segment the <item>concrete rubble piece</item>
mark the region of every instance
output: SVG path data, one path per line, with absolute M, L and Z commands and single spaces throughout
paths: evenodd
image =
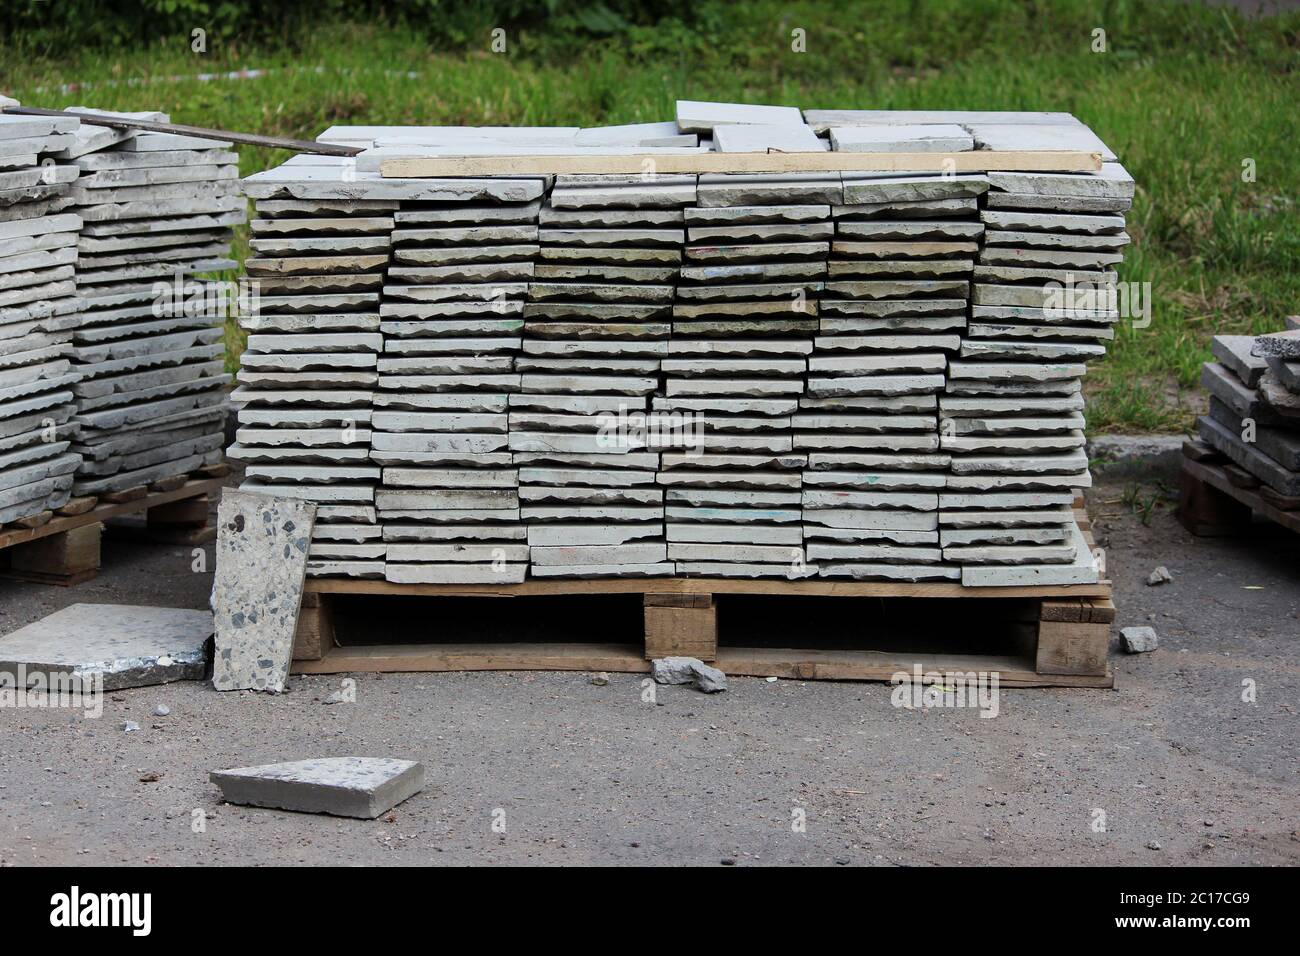
M 705 693 L 714 693 L 727 690 L 727 676 L 719 669 L 706 664 L 696 658 L 684 657 L 669 657 L 652 660 L 652 677 L 657 683 L 674 685 L 693 683 L 697 689 Z

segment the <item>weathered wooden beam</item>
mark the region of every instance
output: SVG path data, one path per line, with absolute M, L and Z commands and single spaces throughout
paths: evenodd
M 361 153 L 363 148 L 280 137 L 268 136 L 187 125 L 144 120 L 119 115 L 90 113 L 73 110 L 54 110 L 32 107 L 13 106 L 3 109 L 5 113 L 20 115 L 75 117 L 85 124 L 124 129 L 136 129 L 151 132 L 170 133 L 265 147 L 286 149 L 298 152 L 349 157 Z
M 872 153 L 847 152 L 693 153 L 638 153 L 622 155 L 599 154 L 438 156 L 434 157 L 394 157 L 381 162 L 381 174 L 388 178 L 422 178 L 576 174 L 653 174 L 838 172 L 963 173 L 992 171 L 1093 172 L 1101 170 L 1101 154 L 1081 151 L 1003 151 L 981 150 L 949 153 L 926 152 Z

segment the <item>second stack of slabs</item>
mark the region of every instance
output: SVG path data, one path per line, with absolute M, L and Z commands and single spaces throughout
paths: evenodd
M 960 571 L 941 565 L 938 519 L 939 497 L 947 486 L 948 456 L 940 448 L 937 394 L 943 391 L 949 358 L 957 353 L 965 330 L 971 274 L 982 228 L 977 219 L 978 196 L 988 188 L 984 176 L 893 176 L 844 173 L 844 202 L 835 208 L 835 234 L 807 391 L 796 419 L 795 446 L 810 455 L 804 478 L 804 531 L 809 558 L 821 562 L 821 575 L 904 581 L 956 580 Z
M 245 181 L 248 195 L 256 200 L 247 268 L 256 298 L 240 322 L 249 333 L 233 398 L 239 405 L 237 439 L 228 454 L 247 463 L 244 490 L 308 499 L 318 504 L 307 569 L 308 575 L 383 578 L 385 551 L 374 505 L 381 468 L 370 460 L 372 406 L 378 375 L 376 367 L 381 347 L 379 304 L 398 201 L 364 197 L 365 190 L 349 180 L 347 164 L 313 157 L 311 182 L 285 185 L 296 168 L 306 178 L 306 166 L 277 170 L 280 182 L 262 173 Z
M 75 335 L 75 360 L 82 377 L 76 388 L 82 464 L 73 490 L 79 495 L 99 495 L 173 478 L 222 459 L 224 376 L 222 321 L 235 307 L 232 289 L 197 277 L 235 268 L 230 252 L 233 226 L 244 221 L 235 154 L 230 143 L 169 134 L 114 130 L 85 125 L 73 152 L 82 172 L 73 193 L 82 222 L 76 284 L 86 306 Z M 166 120 L 165 114 L 147 113 L 135 117 Z
M 394 250 L 381 310 L 384 351 L 380 358 L 371 459 L 384 469 L 376 501 L 387 550 L 386 579 L 398 583 L 517 583 L 525 578 L 529 561 L 526 531 L 520 519 L 519 478 L 508 446 L 509 397 L 521 388 L 516 361 L 520 346 L 524 303 L 537 252 L 540 181 L 524 181 L 534 186 L 521 201 L 499 201 L 492 195 L 457 203 L 404 203 L 395 215 Z
M 50 510 L 67 504 L 80 456 L 70 449 L 75 430 L 72 388 L 78 378 L 70 360 L 72 331 L 83 303 L 76 296 L 74 273 L 80 217 L 67 211 L 78 172 L 62 153 L 74 142 L 79 125 L 75 118 L 0 115 L 0 525 L 23 519 L 48 520 Z
M 976 269 L 972 316 L 959 360 L 952 362 L 941 411 L 952 427 L 945 432 L 944 449 L 952 454 L 951 476 L 940 506 L 945 561 L 961 566 L 965 585 L 1064 584 L 1096 580 L 1092 557 L 1072 517 L 1073 491 L 1091 485 L 1084 445 L 1082 380 L 1088 359 L 1102 356 L 1118 315 L 1114 269 L 1128 240 L 1122 215 L 1132 202 L 1133 181 L 1117 163 L 1106 163 L 1099 174 L 990 173 L 984 212 L 985 240 Z
M 1291 318 L 1287 332 L 1259 336 L 1235 335 L 1215 336 L 1211 342 L 1215 361 L 1203 366 L 1201 383 L 1209 392 L 1209 414 L 1198 419 L 1198 430 L 1201 440 L 1262 482 L 1257 492 L 1265 502 L 1282 510 L 1293 510 L 1300 493 L 1300 320 Z
M 521 391 L 511 396 L 510 444 L 520 476 L 520 491 L 534 577 L 652 576 L 673 574 L 664 537 L 664 490 L 656 483 L 662 445 L 674 436 L 659 434 L 647 413 L 660 385 L 660 363 L 667 357 L 675 286 L 678 280 L 684 237 L 682 207 L 695 202 L 696 177 L 607 177 L 559 176 L 541 211 L 540 252 L 525 311 Z
M 702 175 L 697 206 L 686 209 L 687 247 L 674 313 L 669 358 L 664 362 L 665 396 L 655 401 L 656 409 L 703 420 L 700 447 L 665 453 L 659 480 L 667 486 L 669 555 L 681 575 L 801 578 L 817 573 L 807 562 L 801 527 L 804 453 L 795 448 L 793 422 L 805 384 L 832 235 L 831 208 L 843 198 L 837 173 L 783 176 Z M 737 149 L 813 136 L 803 127 L 763 127 L 743 130 L 715 126 L 718 141 L 742 140 Z

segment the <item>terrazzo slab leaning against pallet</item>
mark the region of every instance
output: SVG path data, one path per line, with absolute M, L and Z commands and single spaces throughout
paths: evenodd
M 72 337 L 83 304 L 76 294 L 75 267 L 80 219 L 72 209 L 78 168 L 67 156 L 81 126 L 76 118 L 0 115 L 0 526 L 17 520 L 47 520 L 51 511 L 67 503 L 81 458 L 71 445 L 76 433 L 74 391 L 79 376 L 72 362 Z
M 246 400 L 234 455 L 250 461 L 250 486 L 311 498 L 320 504 L 308 575 L 383 577 L 394 583 L 505 584 L 531 578 L 679 576 L 842 579 L 1001 585 L 1096 584 L 1099 569 L 1073 518 L 1074 490 L 1088 486 L 1081 383 L 1086 361 L 1102 354 L 1119 314 L 1113 293 L 1133 184 L 1104 143 L 1069 114 L 897 113 L 799 110 L 682 102 L 677 121 L 591 129 L 333 127 L 320 138 L 366 148 L 355 160 L 303 156 L 246 182 L 258 205 L 251 272 L 286 268 L 268 260 L 292 260 L 304 270 L 300 306 L 262 303 L 236 398 Z M 1101 173 L 654 173 L 655 151 L 728 153 L 834 151 L 877 153 L 1086 150 L 1108 160 Z M 577 153 L 645 155 L 645 174 L 432 179 L 381 177 L 386 158 Z M 365 282 L 346 303 L 320 277 Z M 276 369 L 277 380 L 249 378 L 257 368 Z M 284 419 L 275 407 L 307 413 Z
M 227 141 L 83 125 L 68 152 L 81 174 L 73 189 L 74 210 L 82 218 L 76 274 L 77 293 L 85 302 L 74 337 L 78 437 L 74 448 L 84 457 L 73 489 L 78 496 L 111 493 L 182 475 L 223 458 L 224 318 L 233 311 L 237 294 L 233 284 L 217 281 L 214 275 L 236 268 L 230 249 L 234 226 L 245 221 L 235 153 Z M 166 113 L 134 113 L 131 117 L 166 122 Z

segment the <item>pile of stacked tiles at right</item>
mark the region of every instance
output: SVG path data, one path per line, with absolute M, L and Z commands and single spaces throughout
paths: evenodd
M 1235 335 L 1215 336 L 1211 346 L 1216 361 L 1204 365 L 1200 381 L 1210 394 L 1208 415 L 1198 418 L 1198 431 L 1202 440 L 1262 483 L 1261 497 L 1281 510 L 1295 510 L 1300 502 L 1300 434 L 1300 317 L 1288 317 L 1288 330 L 1259 336 Z

